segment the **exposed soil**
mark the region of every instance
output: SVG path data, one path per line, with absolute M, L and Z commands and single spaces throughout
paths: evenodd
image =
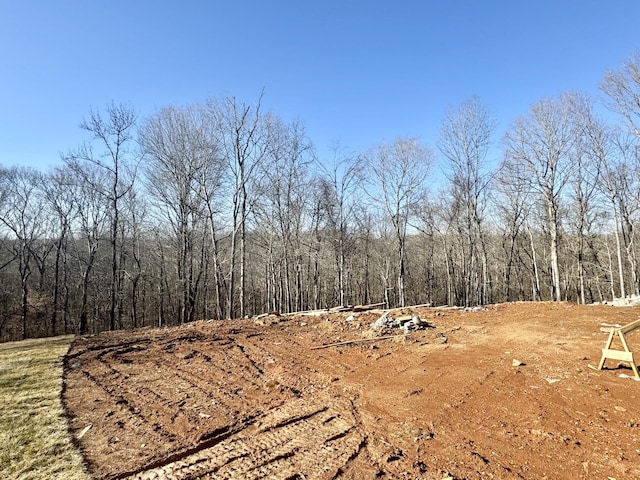
M 382 312 L 364 312 L 347 321 L 349 313 L 315 316 L 268 317 L 258 320 L 197 322 L 176 328 L 111 333 L 76 339 L 66 359 L 64 401 L 75 436 L 85 431 L 79 442 L 91 472 L 96 478 L 339 479 L 397 478 L 454 479 L 620 479 L 640 478 L 640 383 L 619 375 L 632 375 L 631 369 L 608 359 L 605 371 L 595 371 L 607 336 L 602 330 L 602 323 L 623 325 L 638 318 L 640 307 L 586 306 L 544 303 L 495 305 L 479 311 L 421 308 L 404 310 L 430 322 L 434 327 L 403 337 L 315 349 L 311 347 L 397 332 L 374 332 L 368 328 Z M 629 346 L 640 354 L 640 332 L 628 333 Z

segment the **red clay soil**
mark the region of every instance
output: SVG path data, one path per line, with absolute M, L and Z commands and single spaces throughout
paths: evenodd
M 382 312 L 332 315 L 271 317 L 254 320 L 196 322 L 181 327 L 110 333 L 76 339 L 65 361 L 65 386 L 63 397 L 73 435 L 81 436 L 79 443 L 91 473 L 98 479 L 134 478 L 213 479 L 369 479 L 373 478 L 442 479 L 640 479 L 640 382 L 619 375 L 633 375 L 630 368 L 609 359 L 603 371 L 595 370 L 607 337 L 601 324 L 625 324 L 638 318 L 640 307 L 586 306 L 544 303 L 494 305 L 479 311 L 420 308 L 404 310 L 430 322 L 434 327 L 399 338 L 312 349 L 317 346 L 401 332 L 374 332 L 368 327 Z M 628 345 L 640 352 L 640 332 L 628 333 Z

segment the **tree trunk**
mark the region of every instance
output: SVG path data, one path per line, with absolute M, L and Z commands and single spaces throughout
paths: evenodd
M 625 298 L 626 296 L 624 274 L 623 266 L 622 249 L 618 225 L 619 225 L 619 219 L 618 215 L 617 210 L 614 205 L 613 209 L 614 221 L 614 230 L 616 242 L 616 252 L 617 258 L 619 279 L 620 285 L 620 297 Z M 612 277 L 612 283 L 613 281 L 613 275 Z M 615 292 L 614 297 L 615 299 Z

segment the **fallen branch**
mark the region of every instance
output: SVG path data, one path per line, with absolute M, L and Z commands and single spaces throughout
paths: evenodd
M 371 338 L 365 338 L 339 342 L 317 346 L 309 348 L 311 350 L 322 349 L 337 346 L 360 343 L 371 342 L 387 339 L 397 338 L 402 337 L 408 336 L 404 334 L 400 334 L 398 335 L 389 335 Z

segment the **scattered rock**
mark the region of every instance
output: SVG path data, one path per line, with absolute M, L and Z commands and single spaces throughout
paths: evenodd
M 398 448 L 396 448 L 388 455 L 387 459 L 387 463 L 400 460 L 404 454 L 402 450 Z
M 447 336 L 444 333 L 440 332 L 436 337 L 436 341 L 437 341 L 441 344 L 446 344 L 448 340 Z
M 469 312 L 474 312 L 485 311 L 488 309 L 484 306 L 474 306 L 472 307 L 466 307 L 465 306 L 464 311 Z

